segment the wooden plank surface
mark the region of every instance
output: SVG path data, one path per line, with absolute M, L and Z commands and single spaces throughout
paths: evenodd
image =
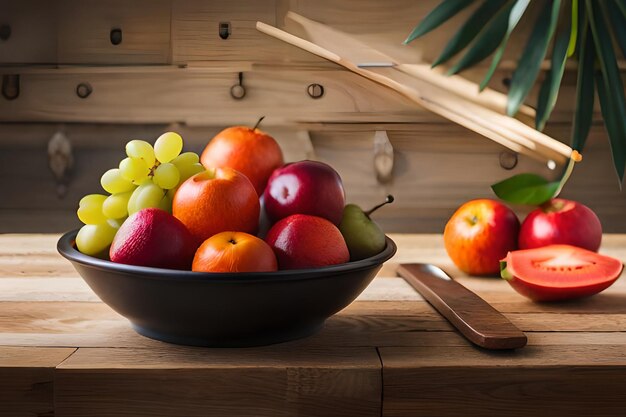
M 417 409 L 424 415 L 451 416 L 482 415 L 487 412 L 491 415 L 524 416 L 532 415 L 543 416 L 565 415 L 570 416 L 620 416 L 626 404 L 626 392 L 622 389 L 626 383 L 626 351 L 624 343 L 615 345 L 589 346 L 572 344 L 557 346 L 530 346 L 511 352 L 491 352 L 468 346 L 434 348 L 430 347 L 384 347 L 379 349 L 384 366 L 385 398 L 383 405 L 383 416 L 414 416 Z
M 503 415 L 549 415 L 549 411 L 574 415 L 611 415 L 626 404 L 622 387 L 626 380 L 626 282 L 623 277 L 603 293 L 587 299 L 563 303 L 533 303 L 518 295 L 501 279 L 464 276 L 448 261 L 440 235 L 392 235 L 400 250 L 358 300 L 330 319 L 319 333 L 305 339 L 267 347 L 243 349 L 207 349 L 175 346 L 138 336 L 125 319 L 100 302 L 64 259 L 55 253 L 58 235 L 0 235 L 0 383 L 11 399 L 0 403 L 0 415 L 26 415 L 34 409 L 41 415 L 76 416 L 149 415 L 159 416 L 223 414 L 242 415 L 454 415 L 483 414 L 486 410 Z M 436 262 L 461 283 L 485 298 L 528 335 L 528 346 L 515 352 L 493 353 L 474 348 L 404 281 L 394 276 L 398 262 Z M 626 260 L 626 235 L 605 235 L 601 252 Z
M 56 367 L 77 349 L 71 348 L 10 347 L 0 346 L 0 416 L 12 417 L 31 416 L 54 416 L 54 375 Z
M 82 349 L 57 368 L 55 401 L 59 415 L 68 416 L 132 416 L 136 415 L 167 416 L 185 415 L 190 416 L 223 415 L 254 416 L 380 416 L 382 383 L 378 356 L 375 348 L 318 349 L 295 351 L 280 345 L 276 347 L 233 350 L 210 350 L 199 348 L 164 347 L 147 350 L 121 349 Z M 153 392 L 163 392 L 156 398 Z

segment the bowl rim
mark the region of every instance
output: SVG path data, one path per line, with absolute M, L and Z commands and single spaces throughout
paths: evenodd
M 385 249 L 372 257 L 340 264 L 315 268 L 283 270 L 268 272 L 221 273 L 201 272 L 130 265 L 117 263 L 83 254 L 74 247 L 75 239 L 79 229 L 75 229 L 65 233 L 57 242 L 57 251 L 65 258 L 74 263 L 105 271 L 141 276 L 145 278 L 170 280 L 174 278 L 181 281 L 237 283 L 261 281 L 289 281 L 311 279 L 332 274 L 358 271 L 375 267 L 390 259 L 396 253 L 397 247 L 394 241 L 387 236 Z

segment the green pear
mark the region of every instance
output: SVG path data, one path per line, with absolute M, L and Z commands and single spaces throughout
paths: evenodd
M 367 211 L 363 211 L 357 204 L 348 204 L 344 207 L 342 219 L 339 228 L 343 236 L 349 250 L 351 261 L 361 260 L 375 255 L 383 251 L 386 245 L 385 235 L 381 229 L 375 222 L 371 220 L 370 215 L 379 208 L 394 201 L 394 197 L 389 194 L 384 202 Z

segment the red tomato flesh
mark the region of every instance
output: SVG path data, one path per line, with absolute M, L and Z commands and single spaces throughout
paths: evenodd
M 620 260 L 580 248 L 568 245 L 551 245 L 539 248 L 522 250 L 509 252 L 507 256 L 501 263 L 501 275 L 518 293 L 536 301 L 552 301 L 583 297 L 598 293 L 610 286 L 621 274 L 624 265 Z

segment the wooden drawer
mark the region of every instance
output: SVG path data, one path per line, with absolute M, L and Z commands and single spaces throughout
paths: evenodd
M 288 1 L 284 0 L 265 0 L 251 1 L 243 0 L 221 1 L 187 0 L 172 0 L 172 33 L 173 61 L 179 64 L 196 61 L 263 61 L 267 62 L 290 61 L 323 62 L 321 59 L 256 31 L 256 21 L 262 21 L 271 25 L 277 25 L 277 14 L 285 13 Z M 219 23 L 228 23 L 230 27 L 230 35 L 224 40 L 219 35 Z
M 171 2 L 167 0 L 109 0 L 105 1 L 63 0 L 58 3 L 58 62 L 64 64 L 165 64 L 170 60 L 170 14 Z M 114 29 L 121 29 L 122 41 L 115 46 L 112 42 L 111 32 Z
M 10 36 L 5 40 L 0 40 L 0 64 L 31 64 L 54 63 L 57 55 L 56 28 L 56 8 L 54 2 L 38 0 L 0 0 L 0 26 L 4 25 L 10 28 Z

